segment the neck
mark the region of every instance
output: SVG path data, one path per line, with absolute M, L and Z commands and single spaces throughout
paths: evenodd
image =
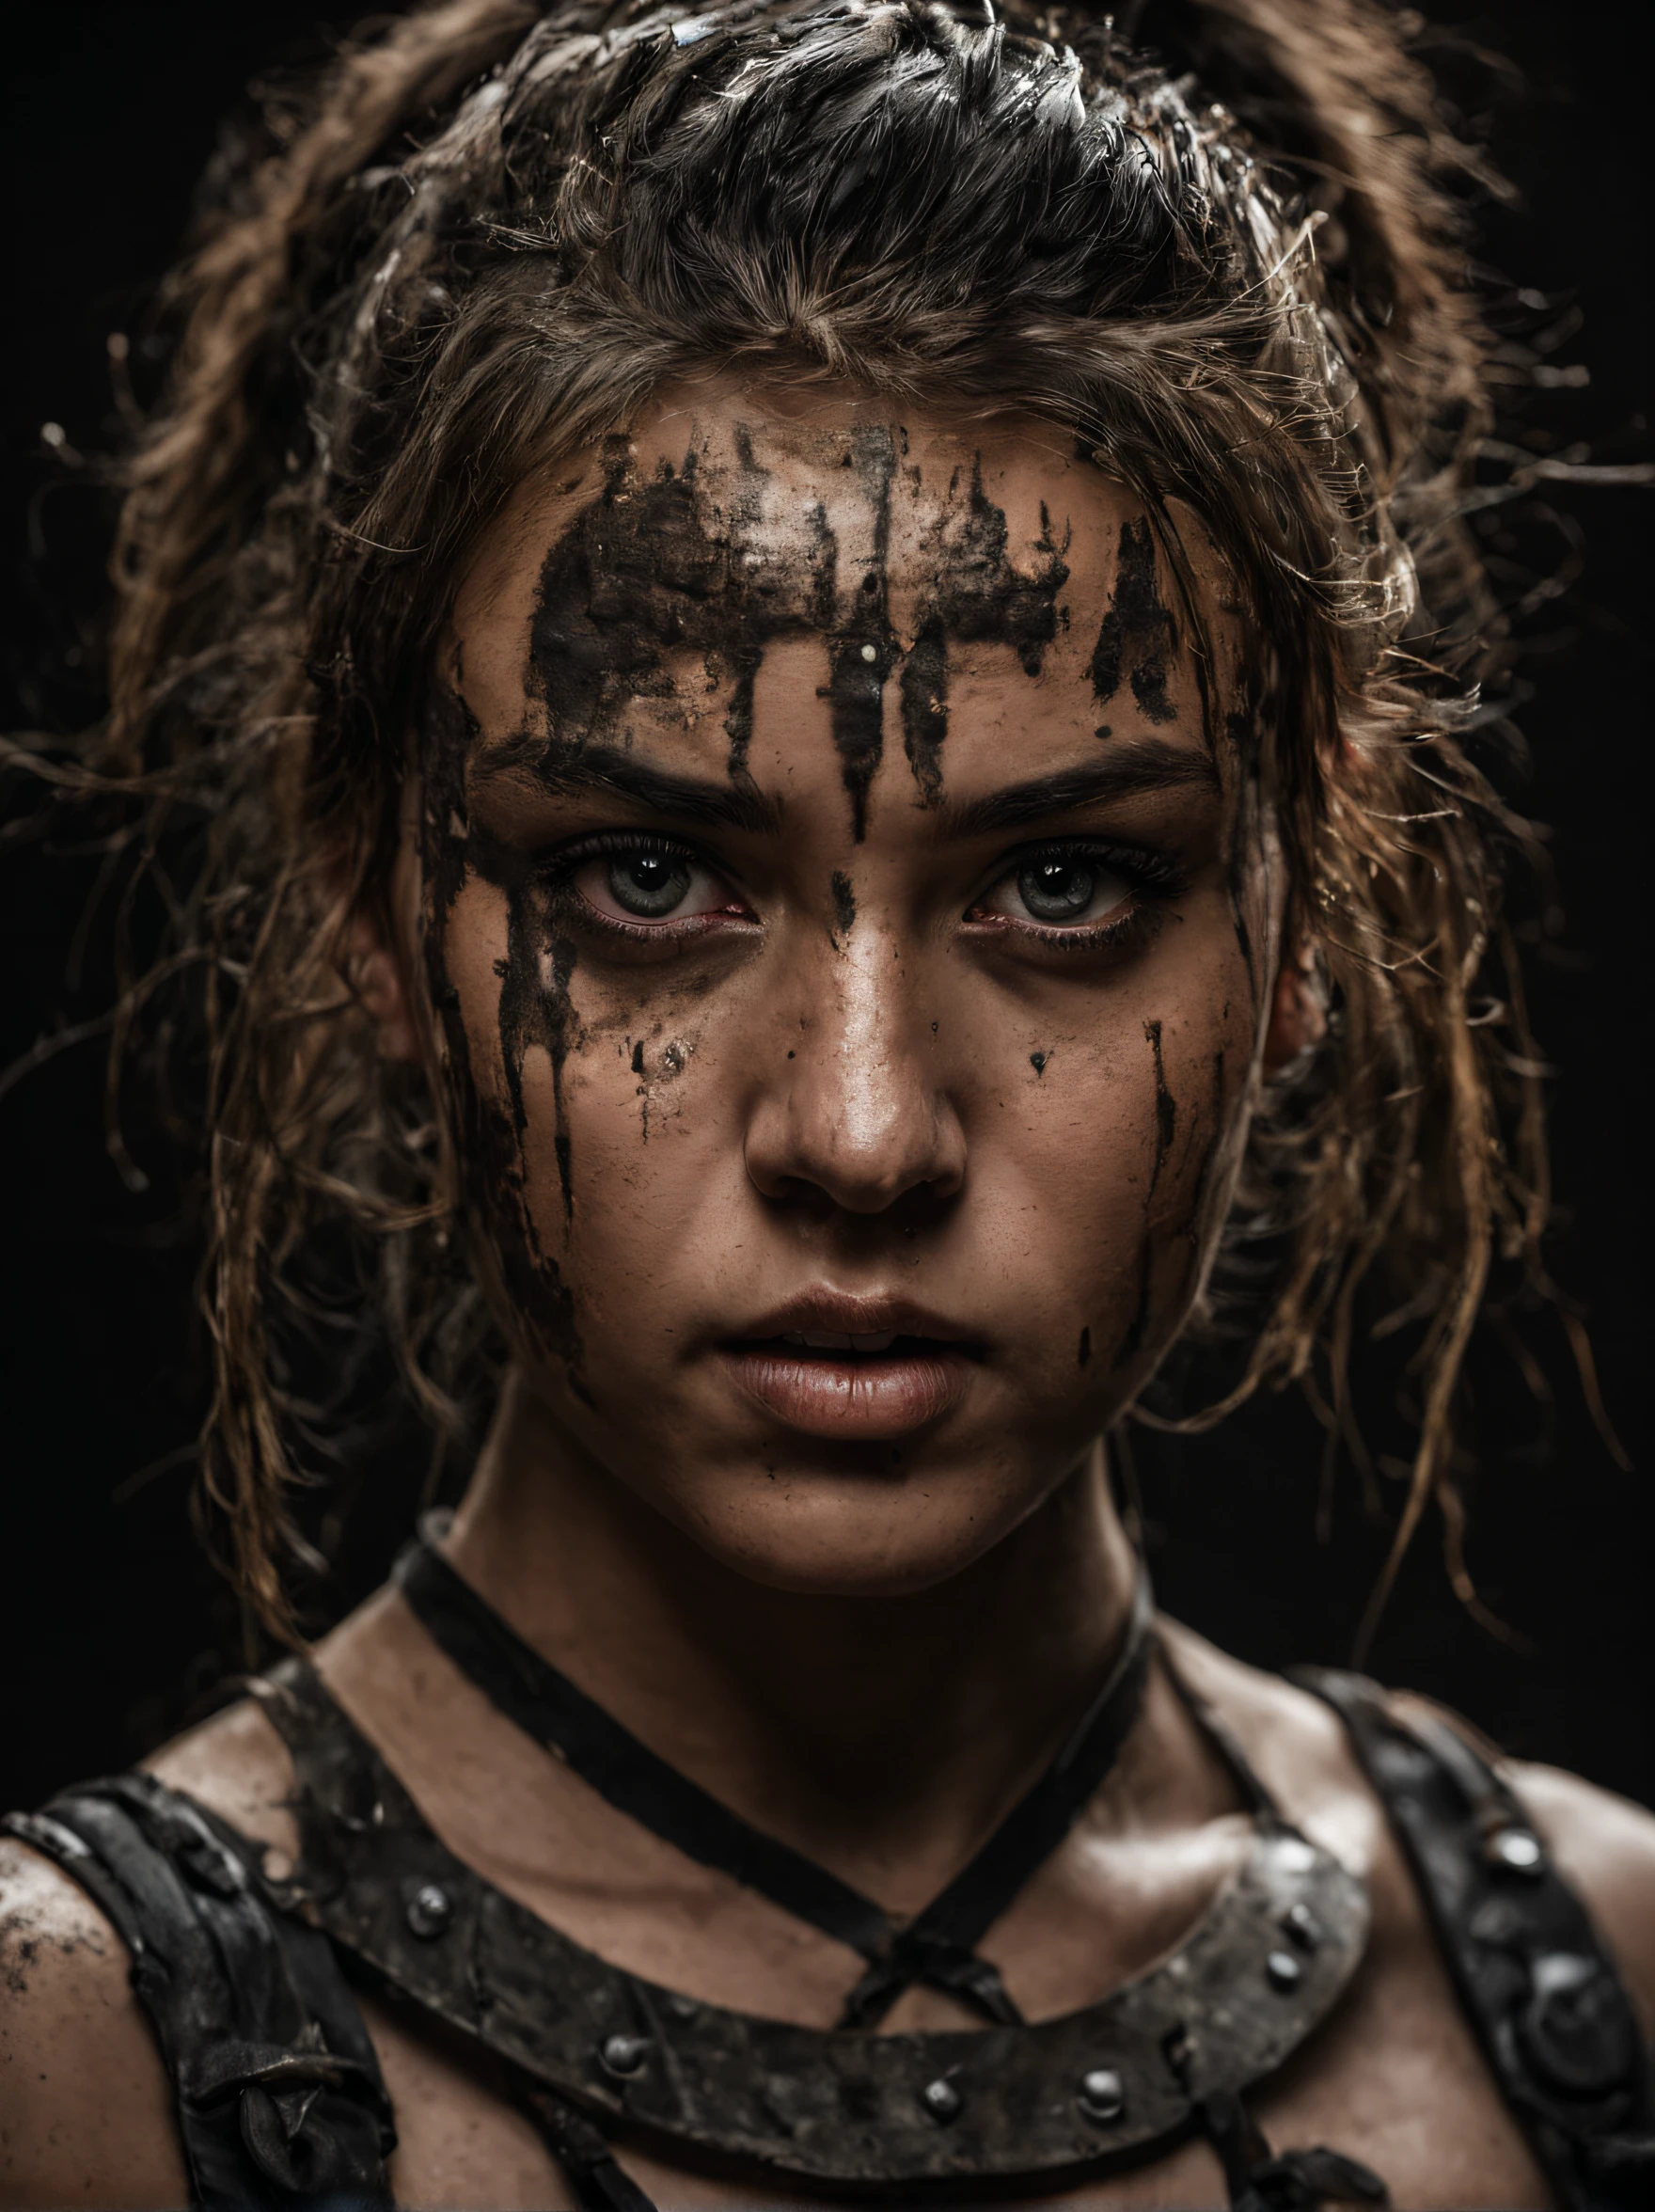
M 576 1452 L 526 1389 L 510 1387 L 448 1547 L 456 1566 L 521 1635 L 659 1752 L 760 1825 L 812 1839 L 818 1856 L 894 1871 L 909 1860 L 922 1888 L 932 1856 L 951 1857 L 962 1833 L 984 1832 L 1038 1772 L 1099 1684 L 1127 1628 L 1137 1568 L 1110 1498 L 1100 1449 L 1069 1472 L 1037 1510 L 990 1553 L 941 1585 L 894 1598 L 820 1595 L 758 1584 L 712 1556 L 606 1471 Z

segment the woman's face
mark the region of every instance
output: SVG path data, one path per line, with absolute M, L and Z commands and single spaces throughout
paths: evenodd
M 519 496 L 462 587 L 425 743 L 424 943 L 474 1236 L 527 1382 L 573 1453 L 654 1504 L 712 1553 L 766 1583 L 826 1591 L 899 1591 L 939 1580 L 985 1552 L 1050 1493 L 1155 1364 L 1187 1312 L 1231 1186 L 1280 906 L 1258 831 L 1236 832 L 1242 788 L 1223 729 L 1234 637 L 1209 558 L 1190 545 L 1211 658 L 1198 663 L 1167 563 L 1137 502 L 1036 420 L 969 421 L 871 400 L 793 403 L 726 384 L 667 396 L 629 437 Z

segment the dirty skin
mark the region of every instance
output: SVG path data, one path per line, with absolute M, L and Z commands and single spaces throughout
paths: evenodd
M 748 430 L 736 425 L 733 466 L 693 430 L 681 459 L 643 466 L 624 437 L 606 443 L 598 489 L 550 545 L 540 567 L 525 679 L 531 713 L 514 739 L 490 743 L 491 766 L 511 759 L 553 793 L 572 767 L 627 753 L 640 706 L 658 726 L 720 713 L 730 785 L 750 795 L 755 689 L 772 642 L 811 634 L 825 641 L 828 681 L 821 685 L 855 840 L 865 837 L 870 789 L 881 764 L 887 685 L 895 684 L 906 758 L 922 804 L 940 798 L 948 728 L 950 645 L 1006 644 L 1032 679 L 1068 622 L 1069 533 L 1042 508 L 1040 534 L 1014 563 L 1006 514 L 985 490 L 981 460 L 954 469 L 945 489 L 927 486 L 920 585 L 901 637 L 892 626 L 890 568 L 893 499 L 922 492 L 901 436 L 879 425 L 823 435 L 821 461 L 854 484 L 861 512 L 831 528 L 822 503 L 786 513 Z M 467 827 L 464 767 L 481 735 L 461 696 L 441 691 L 431 701 L 426 732 L 427 956 L 460 1092 L 458 1143 L 478 1195 L 493 1191 L 511 1291 L 539 1317 L 551 1313 L 564 1355 L 578 1359 L 571 1298 L 526 1208 L 524 1066 L 536 1045 L 546 1052 L 553 1078 L 554 1141 L 565 1221 L 577 1215 L 576 1174 L 562 1108 L 565 1063 L 590 1042 L 572 997 L 577 950 L 537 861 Z M 1126 684 L 1149 721 L 1174 719 L 1166 690 L 1179 633 L 1158 583 L 1156 540 L 1146 520 L 1121 527 L 1117 573 L 1091 661 L 1092 690 L 1102 706 Z M 443 952 L 444 922 L 468 875 L 499 889 L 507 906 L 507 942 L 497 1015 L 506 1098 L 496 1105 L 479 1096 Z M 828 883 L 834 941 L 843 944 L 857 921 L 851 879 L 837 871 Z M 1156 1177 L 1172 1141 L 1176 1116 L 1160 1065 L 1158 1031 Z M 642 1042 L 632 1046 L 631 1067 L 645 1088 L 677 1069 L 646 1072 Z M 1029 1055 L 1037 1081 L 1050 1055 Z
M 885 687 L 896 671 L 906 753 L 922 799 L 941 796 L 950 640 L 1008 643 L 1032 677 L 1067 617 L 1059 597 L 1068 577 L 1064 548 L 1044 510 L 1032 572 L 1012 563 L 1005 513 L 985 491 L 980 462 L 954 474 L 927 533 L 926 582 L 906 646 L 891 625 L 889 568 L 892 495 L 899 480 L 916 493 L 920 482 L 888 428 L 861 428 L 836 442 L 836 466 L 854 479 L 867 516 L 859 555 L 851 560 L 817 503 L 793 529 L 777 527 L 769 471 L 755 458 L 750 433 L 737 425 L 734 466 L 710 479 L 694 433 L 680 463 L 641 470 L 624 437 L 607 442 L 600 490 L 546 551 L 532 617 L 527 687 L 542 717 L 503 751 L 554 791 L 570 762 L 626 750 L 636 704 L 686 714 L 686 664 L 699 670 L 701 693 L 721 697 L 730 782 L 749 790 L 755 688 L 767 647 L 777 639 L 812 633 L 827 639 L 830 727 L 858 842 L 865 835 L 868 795 L 882 759 Z M 565 1062 L 586 1042 L 571 994 L 576 946 L 557 929 L 551 893 L 532 861 L 467 828 L 463 768 L 480 735 L 461 696 L 439 691 L 428 713 L 426 858 L 433 994 L 444 1015 L 453 1065 L 465 1068 L 465 1036 L 442 956 L 443 922 L 469 872 L 504 892 L 509 921 L 497 1020 L 510 1117 L 486 1105 L 466 1082 L 467 1157 L 481 1183 L 517 1193 L 514 1265 L 571 1326 L 568 1296 L 524 1209 L 524 1062 L 535 1045 L 546 1051 L 553 1073 L 556 1154 L 566 1220 L 575 1213 L 575 1169 L 561 1107 Z M 829 883 L 836 943 L 855 926 L 856 903 L 849 878 L 837 871 Z M 644 1076 L 641 1043 L 633 1051 L 633 1072 Z
M 1162 725 L 1177 717 L 1167 692 L 1168 675 L 1177 657 L 1178 640 L 1174 616 L 1158 592 L 1154 534 L 1146 518 L 1123 523 L 1119 536 L 1117 576 L 1111 602 L 1101 622 L 1091 665 L 1092 689 L 1100 709 L 1115 698 L 1124 675 L 1145 719 Z M 1096 732 L 1100 737 L 1110 734 L 1106 724 Z
M 885 689 L 896 671 L 906 755 L 922 796 L 938 798 L 948 719 L 949 641 L 1006 643 L 1032 677 L 1063 624 L 1066 543 L 1045 514 L 1031 572 L 1011 561 L 1006 514 L 985 491 L 980 462 L 954 474 L 926 533 L 924 584 L 906 645 L 891 625 L 889 569 L 892 501 L 898 487 L 918 491 L 918 471 L 903 468 L 897 439 L 878 426 L 832 441 L 838 466 L 858 485 L 866 518 L 861 552 L 853 561 L 817 505 L 791 528 L 778 527 L 768 472 L 754 457 L 750 435 L 737 426 L 735 468 L 710 480 L 694 438 L 680 464 L 641 472 L 623 439 L 606 448 L 602 489 L 546 553 L 531 630 L 529 686 L 547 718 L 539 771 L 554 780 L 559 757 L 624 741 L 627 709 L 637 701 L 682 703 L 685 662 L 699 663 L 709 687 L 726 692 L 727 772 L 736 785 L 748 781 L 755 685 L 767 647 L 779 638 L 816 632 L 827 640 L 828 680 L 822 687 L 858 842 L 865 835 L 868 795 L 882 759 Z
M 571 1294 L 553 1257 L 544 1250 L 527 1198 L 522 1079 L 525 1053 L 534 1041 L 547 1047 L 560 1096 L 561 1067 L 579 1027 L 569 997 L 574 948 L 560 944 L 550 960 L 552 988 L 543 988 L 541 953 L 546 932 L 536 922 L 532 866 L 468 822 L 464 769 L 481 733 L 458 691 L 438 684 L 427 694 L 422 727 L 423 811 L 421 846 L 426 906 L 424 946 L 430 989 L 442 1027 L 448 1065 L 452 1144 L 465 1177 L 467 1212 L 493 1221 L 504 1286 L 517 1311 L 529 1315 L 549 1350 L 563 1361 L 578 1396 L 580 1351 Z M 511 1113 L 485 1097 L 475 1079 L 459 994 L 447 971 L 445 938 L 448 918 L 470 873 L 505 890 L 508 903 L 508 953 L 501 968 L 499 1035 Z M 566 1141 L 555 1146 L 566 1209 L 572 1206 L 572 1162 Z

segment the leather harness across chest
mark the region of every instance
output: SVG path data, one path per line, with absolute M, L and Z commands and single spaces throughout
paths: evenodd
M 962 1873 L 906 1925 L 802 1855 L 752 1827 L 659 1759 L 524 1643 L 423 1540 L 398 1565 L 402 1591 L 435 1641 L 504 1713 L 629 1816 L 838 1940 L 865 1963 L 836 2030 L 818 2031 L 696 2000 L 610 1966 L 480 1878 L 435 1838 L 393 1774 L 301 1660 L 280 1666 L 259 1693 L 293 1759 L 301 1857 L 286 1882 L 264 1875 L 261 1851 L 196 1803 L 141 1773 L 85 1785 L 5 1824 L 82 1883 L 121 1935 L 171 2077 L 197 2203 L 205 2207 L 386 2204 L 394 2120 L 352 1983 L 408 2004 L 494 2054 L 585 2203 L 604 2212 L 650 2212 L 609 2148 L 615 2134 L 701 2170 L 771 2178 L 780 2195 L 948 2201 L 1054 2188 L 1151 2163 L 1194 2134 L 1209 2141 L 1242 2212 L 1387 2201 L 1382 2179 L 1330 2148 L 1270 2152 L 1246 2100 L 1319 2026 L 1361 1959 L 1368 1921 L 1363 1885 L 1282 1816 L 1222 1723 L 1183 1686 L 1152 1632 L 1146 1583 L 1111 1675 L 1054 1761 Z M 1504 2095 L 1568 2212 L 1615 2212 L 1655 2201 L 1655 2089 L 1628 1999 L 1581 1904 L 1555 1873 L 1518 1801 L 1478 1753 L 1443 1723 L 1399 1724 L 1374 1686 L 1353 1676 L 1305 1672 L 1300 1683 L 1333 1704 L 1403 1845 L 1461 2003 Z M 977 1944 L 1093 1797 L 1137 1718 L 1150 1666 L 1160 1665 L 1229 1770 L 1254 1823 L 1247 1858 L 1173 1955 L 1094 2005 L 1030 2024 Z M 980 2030 L 875 2032 L 900 1991 L 918 1981 L 945 1989 L 984 2016 Z

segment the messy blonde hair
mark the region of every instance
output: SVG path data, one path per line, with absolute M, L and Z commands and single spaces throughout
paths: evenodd
M 1241 583 L 1253 648 L 1230 726 L 1283 837 L 1292 889 L 1288 940 L 1314 942 L 1332 1019 L 1315 1064 L 1260 1098 L 1232 1233 L 1268 1228 L 1288 1254 L 1232 1404 L 1263 1382 L 1301 1382 L 1339 1432 L 1358 1290 L 1379 1279 L 1422 1320 L 1423 1426 L 1393 1566 L 1434 1495 L 1463 1590 L 1448 1422 L 1466 1344 L 1496 1255 L 1533 1258 L 1547 1206 L 1534 1061 L 1501 908 L 1499 845 L 1519 834 L 1467 750 L 1495 628 L 1461 511 L 1485 416 L 1485 340 L 1466 284 L 1450 189 L 1473 166 L 1442 119 L 1431 81 L 1378 0 L 1186 0 L 1115 13 L 908 0 L 742 0 L 685 22 L 624 0 L 436 0 L 349 44 L 315 83 L 268 98 L 260 128 L 210 178 L 196 245 L 163 302 L 181 331 L 168 386 L 131 460 L 117 553 L 111 715 L 100 766 L 166 815 L 202 823 L 206 856 L 176 905 L 169 961 L 200 963 L 211 1071 L 209 1302 L 218 1381 L 204 1442 L 203 1493 L 249 1605 L 276 1633 L 291 1632 L 296 1382 L 278 1356 L 279 1316 L 304 1307 L 303 1253 L 332 1224 L 357 1236 L 411 1386 L 441 1433 L 487 1380 L 488 1334 L 464 1251 L 458 1180 L 442 1117 L 416 1077 L 382 1062 L 348 973 L 351 916 L 385 899 L 429 656 L 470 549 L 516 482 L 550 457 L 623 428 L 662 381 L 729 365 L 790 378 L 847 379 L 903 400 L 1036 410 L 1059 421 L 1144 500 L 1174 560 L 1171 502 L 1191 507 Z

